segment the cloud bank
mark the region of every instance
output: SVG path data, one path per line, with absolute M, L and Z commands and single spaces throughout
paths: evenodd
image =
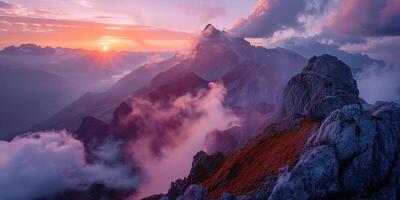
M 136 187 L 138 183 L 138 179 L 133 173 L 132 168 L 124 165 L 107 165 L 101 162 L 89 164 L 85 159 L 85 150 L 83 144 L 65 131 L 59 132 L 45 132 L 35 133 L 16 138 L 10 142 L 0 141 L 0 188 L 2 188 L 0 195 L 0 199 L 5 200 L 19 200 L 34 199 L 58 193 L 69 189 L 84 190 L 94 183 L 101 183 L 111 188 L 120 188 L 131 189 Z
M 201 90 L 194 95 L 188 94 L 182 96 L 173 101 L 171 105 L 167 108 L 161 109 L 153 104 L 158 109 L 153 109 L 151 113 L 151 118 L 147 118 L 146 121 L 149 125 L 158 125 L 168 121 L 168 119 L 176 119 L 181 122 L 180 124 L 168 123 L 173 126 L 178 125 L 172 129 L 169 127 L 165 128 L 161 131 L 147 131 L 147 128 L 140 129 L 144 137 L 133 143 L 131 146 L 135 159 L 141 167 L 148 181 L 139 190 L 139 196 L 142 197 L 159 192 L 165 192 L 169 187 L 170 182 L 187 175 L 190 169 L 192 156 L 199 151 L 204 149 L 203 144 L 207 133 L 216 130 L 225 130 L 240 123 L 240 119 L 233 114 L 231 110 L 226 108 L 223 104 L 224 98 L 227 92 L 223 85 L 218 83 L 209 83 L 209 90 Z M 154 157 L 154 146 L 161 153 Z M 136 114 L 139 112 L 134 110 L 132 113 Z M 134 102 L 133 108 L 137 107 Z
M 400 73 L 400 66 L 387 66 L 383 68 L 375 66 L 376 65 L 371 65 L 363 70 L 362 72 L 358 73 L 355 77 L 357 81 L 359 92 L 360 90 L 360 96 L 369 103 L 373 104 L 377 101 L 383 101 L 381 100 L 389 101 L 400 102 L 400 81 L 399 77 Z
M 328 19 L 328 25 L 330 30 L 338 32 L 340 34 L 352 35 L 367 36 L 381 36 L 400 35 L 400 1 L 396 0 L 342 0 L 337 8 Z
M 378 1 L 374 0 L 324 0 L 320 1 L 314 0 L 300 0 L 296 1 L 286 0 L 259 0 L 253 9 L 248 15 L 241 18 L 236 21 L 231 28 L 230 31 L 244 37 L 271 37 L 276 32 L 291 29 L 300 32 L 306 32 L 319 26 L 319 32 L 323 34 L 338 37 L 337 39 L 341 37 L 372 36 L 391 36 L 400 34 L 400 2 L 396 0 L 382 0 Z
M 314 17 L 314 16 L 318 17 L 323 14 L 333 0 L 324 0 L 320 1 L 310 0 L 298 0 L 294 1 L 290 0 L 259 0 L 251 12 L 247 15 L 237 20 L 230 29 L 229 31 L 237 35 L 244 37 L 268 37 L 272 36 L 274 32 L 281 31 L 286 29 L 303 30 L 307 24 L 306 20 Z

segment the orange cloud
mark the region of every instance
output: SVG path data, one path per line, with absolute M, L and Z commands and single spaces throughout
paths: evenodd
M 186 32 L 161 29 L 147 26 L 116 24 L 107 24 L 92 22 L 55 19 L 49 19 L 24 17 L 0 16 L 0 39 L 1 37 L 0 46 L 4 47 L 12 44 L 31 43 L 35 43 L 43 45 L 67 47 L 72 48 L 80 48 L 98 50 L 102 48 L 106 45 L 111 50 L 155 51 L 177 50 L 181 49 L 191 34 Z

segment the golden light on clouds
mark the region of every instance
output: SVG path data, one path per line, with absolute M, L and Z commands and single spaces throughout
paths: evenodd
M 122 50 L 139 51 L 162 51 L 181 50 L 191 34 L 180 31 L 174 31 L 145 26 L 105 24 L 92 22 L 75 21 L 52 19 L 43 19 L 24 17 L 12 17 L 0 16 L 0 39 L 0 47 L 8 46 L 10 43 L 18 45 L 24 43 L 33 43 L 45 46 L 76 48 L 107 51 L 114 50 L 118 51 Z

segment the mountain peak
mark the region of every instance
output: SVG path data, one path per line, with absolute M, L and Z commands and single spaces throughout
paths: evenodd
M 210 37 L 218 35 L 221 31 L 216 28 L 211 24 L 209 24 L 203 29 L 202 34 L 202 35 L 206 37 Z
M 211 24 L 207 24 L 204 29 L 204 31 L 207 30 L 211 30 L 209 29 L 216 30 L 216 28 Z

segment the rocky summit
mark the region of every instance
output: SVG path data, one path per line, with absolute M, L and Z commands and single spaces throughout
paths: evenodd
M 302 114 L 308 117 L 323 118 L 327 117 L 331 112 L 344 106 L 344 105 L 355 104 L 359 102 L 357 85 L 355 80 L 353 78 L 350 67 L 335 57 L 328 55 L 323 55 L 319 57 L 313 57 L 309 60 L 308 64 L 301 73 L 292 78 L 287 85 L 284 91 L 284 106 L 283 106 L 285 114 Z

